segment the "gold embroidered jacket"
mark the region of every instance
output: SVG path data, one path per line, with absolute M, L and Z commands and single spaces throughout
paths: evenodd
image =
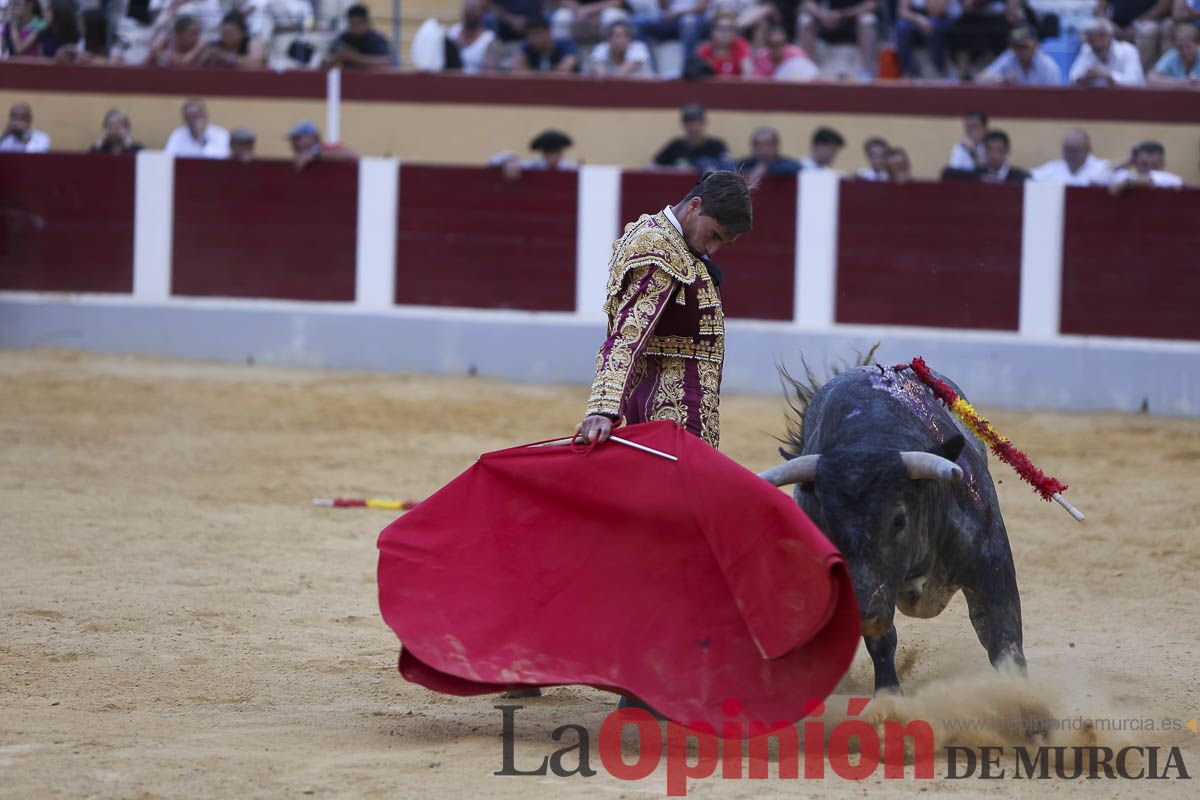
M 674 421 L 715 447 L 719 445 L 719 398 L 724 352 L 723 312 L 719 293 L 703 261 L 695 257 L 664 211 L 630 223 L 613 247 L 604 309 L 608 317 L 608 336 L 598 352 L 596 374 L 588 404 L 588 413 L 622 417 L 629 423 L 666 419 Z

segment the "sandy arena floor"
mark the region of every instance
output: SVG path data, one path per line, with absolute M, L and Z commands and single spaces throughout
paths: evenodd
M 495 698 L 454 699 L 405 683 L 394 670 L 398 643 L 376 613 L 375 536 L 393 517 L 389 511 L 313 509 L 309 498 L 332 495 L 425 497 L 466 467 L 479 452 L 571 431 L 585 400 L 584 388 L 516 385 L 478 379 L 367 375 L 191 363 L 46 351 L 0 351 L 0 797 L 663 797 L 664 769 L 639 784 L 618 781 L 602 771 L 594 778 L 501 777 L 500 717 Z M 901 677 L 909 694 L 890 708 L 897 717 L 991 716 L 1034 698 L 1056 715 L 1188 721 L 1200 714 L 1197 683 L 1200 421 L 1116 415 L 996 413 L 993 421 L 1045 469 L 1072 484 L 1071 497 L 1090 517 L 1083 527 L 1038 499 L 1006 468 L 993 464 L 1017 562 L 1031 680 L 1020 686 L 993 673 L 969 625 L 961 596 L 935 621 L 899 619 Z M 690 785 L 691 797 L 980 795 L 1193 796 L 1196 781 L 883 781 L 881 771 L 868 781 L 698 781 Z M 529 704 L 518 718 L 518 765 L 527 766 L 555 750 L 548 731 L 568 721 L 596 730 L 613 697 L 591 690 L 562 687 Z M 760 470 L 777 460 L 771 435 L 782 432 L 782 402 L 773 398 L 726 397 L 723 407 L 723 450 L 746 466 Z M 1098 741 L 1182 746 L 1189 772 L 1200 773 L 1200 735 L 1179 731 L 1104 735 Z M 869 692 L 869 670 L 861 658 L 838 692 Z M 1000 734 L 981 733 L 960 741 L 996 743 Z

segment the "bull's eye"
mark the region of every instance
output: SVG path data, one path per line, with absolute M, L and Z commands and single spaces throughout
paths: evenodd
M 906 515 L 902 510 L 895 515 L 893 522 L 893 529 L 896 531 L 901 531 L 906 527 L 907 523 Z

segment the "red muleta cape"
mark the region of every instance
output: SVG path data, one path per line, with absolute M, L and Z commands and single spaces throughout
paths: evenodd
M 860 637 L 859 612 L 842 556 L 788 496 L 671 422 L 650 422 L 618 430 L 620 437 L 678 456 L 677 463 L 612 442 L 586 450 L 572 446 L 518 447 L 482 454 L 477 463 L 380 533 L 378 578 L 382 615 L 403 643 L 399 668 L 404 678 L 439 692 L 457 695 L 493 693 L 529 685 L 586 684 L 639 697 L 670 719 L 687 724 L 705 720 L 720 731 L 724 721 L 795 722 L 829 694 L 848 668 Z M 741 701 L 742 714 L 730 716 L 721 707 L 728 697 Z

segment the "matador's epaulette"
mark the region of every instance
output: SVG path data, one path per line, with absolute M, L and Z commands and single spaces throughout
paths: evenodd
M 660 268 L 676 280 L 688 285 L 694 282 L 699 274 L 695 258 L 688 248 L 686 242 L 663 212 L 653 215 L 645 215 L 627 225 L 623 234 L 614 244 L 609 266 L 610 272 L 605 296 L 610 300 L 620 293 L 627 273 L 631 270 L 648 266 Z

